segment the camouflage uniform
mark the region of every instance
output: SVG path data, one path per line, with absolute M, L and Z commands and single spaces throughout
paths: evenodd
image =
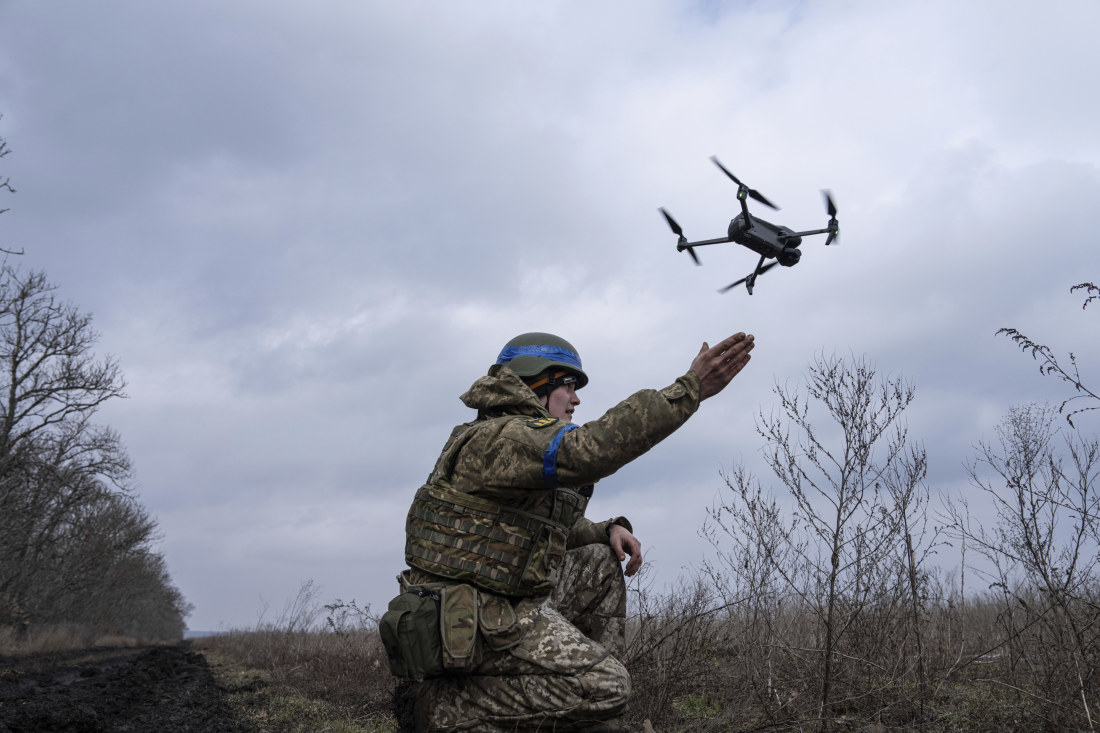
M 417 731 L 586 731 L 619 730 L 617 721 L 630 695 L 630 677 L 618 658 L 625 644 L 625 584 L 618 559 L 608 543 L 610 525 L 618 523 L 630 530 L 630 523 L 622 517 L 594 523 L 582 516 L 593 483 L 640 456 L 681 426 L 699 407 L 700 381 L 691 371 L 663 390 L 641 390 L 584 426 L 565 425 L 551 417 L 530 388 L 506 366 L 495 365 L 460 398 L 468 406 L 478 410 L 478 421 L 456 427 L 444 451 L 451 488 L 532 515 L 547 517 L 556 511 L 555 486 L 577 489 L 584 498 L 563 549 L 549 560 L 551 593 L 526 597 L 501 593 L 478 578 L 429 561 L 449 552 L 426 553 L 416 544 L 425 524 L 411 511 L 407 531 L 405 583 L 418 584 L 463 581 L 479 586 L 483 618 L 514 611 L 516 622 L 504 639 L 483 635 L 480 662 L 462 674 L 450 674 L 425 681 L 416 694 Z

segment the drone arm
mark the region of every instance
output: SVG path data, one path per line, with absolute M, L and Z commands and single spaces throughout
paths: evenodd
M 822 229 L 812 230 L 792 233 L 785 236 L 788 239 L 796 237 L 808 236 L 825 233 L 829 233 L 833 231 L 831 228 L 824 228 Z
M 714 244 L 727 243 L 731 241 L 727 236 L 723 238 L 719 238 L 706 240 L 702 240 L 697 242 L 679 242 L 677 245 L 677 250 L 682 251 L 689 248 Z
M 739 195 L 739 201 L 741 206 L 742 212 L 746 226 L 746 229 L 751 229 L 754 224 L 752 217 L 748 209 L 747 196 L 743 195 Z
M 839 233 L 838 224 L 835 218 L 830 220 L 829 224 L 825 228 L 798 232 L 787 235 L 781 239 L 785 240 L 820 234 L 828 234 L 829 236 L 826 241 L 826 245 L 831 244 L 835 239 L 837 234 Z

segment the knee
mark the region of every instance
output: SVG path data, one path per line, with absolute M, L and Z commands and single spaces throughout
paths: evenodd
M 595 580 L 599 584 L 625 584 L 621 563 L 613 549 L 608 544 L 589 544 L 568 551 L 573 557 L 573 565 L 579 575 Z
M 624 665 L 613 656 L 608 655 L 582 675 L 579 680 L 589 703 L 591 712 L 598 712 L 603 715 L 611 716 L 620 714 L 630 699 L 632 688 L 630 676 Z

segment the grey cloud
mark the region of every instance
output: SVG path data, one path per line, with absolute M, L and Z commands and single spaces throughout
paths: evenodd
M 197 608 L 193 627 L 254 623 L 261 595 L 276 607 L 311 575 L 332 595 L 384 605 L 400 562 L 400 529 L 408 494 L 422 481 L 450 426 L 470 416 L 457 398 L 509 337 L 526 330 L 556 330 L 579 345 L 593 381 L 582 395 L 581 413 L 592 417 L 636 388 L 664 386 L 685 370 L 701 341 L 749 329 L 760 341 L 749 369 L 679 433 L 600 487 L 598 511 L 624 506 L 656 520 L 638 529 L 668 580 L 699 553 L 694 524 L 722 485 L 717 471 L 740 459 L 760 465 L 753 415 L 772 406 L 771 385 L 798 380 L 815 352 L 865 354 L 885 373 L 903 373 L 917 384 L 911 429 L 929 448 L 936 486 L 955 486 L 967 450 L 1013 401 L 1060 395 L 995 328 L 1015 325 L 1094 361 L 1100 356 L 1083 336 L 1095 322 L 1066 291 L 1094 260 L 1092 204 L 1100 193 L 1086 70 L 1097 66 L 1096 48 L 1078 40 L 1095 8 L 1081 2 L 1006 21 L 1000 35 L 981 32 L 1004 5 L 839 3 L 729 4 L 634 3 L 404 7 L 377 3 L 263 4 L 110 2 L 53 13 L 32 2 L 7 3 L 0 14 L 0 132 L 14 149 L 1 169 L 19 189 L 0 221 L 4 241 L 27 247 L 26 266 L 45 267 L 63 295 L 89 311 L 129 377 L 131 398 L 103 411 L 132 450 L 145 501 L 160 519 L 171 571 Z M 691 235 L 716 237 L 736 211 L 735 191 L 706 158 L 715 153 L 785 208 L 770 219 L 802 228 L 824 224 L 819 188 L 832 187 L 841 209 L 842 246 L 828 249 L 810 238 L 800 267 L 769 272 L 754 296 L 713 291 L 750 271 L 756 257 L 736 247 L 710 247 L 698 269 L 679 253 L 656 207 L 668 205 Z

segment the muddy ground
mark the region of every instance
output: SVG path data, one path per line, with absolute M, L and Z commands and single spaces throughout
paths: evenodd
M 0 733 L 184 733 L 261 733 L 258 729 L 235 718 L 226 700 L 231 691 L 215 681 L 205 658 L 184 642 L 178 645 L 135 649 L 103 649 L 21 657 L 0 657 Z

